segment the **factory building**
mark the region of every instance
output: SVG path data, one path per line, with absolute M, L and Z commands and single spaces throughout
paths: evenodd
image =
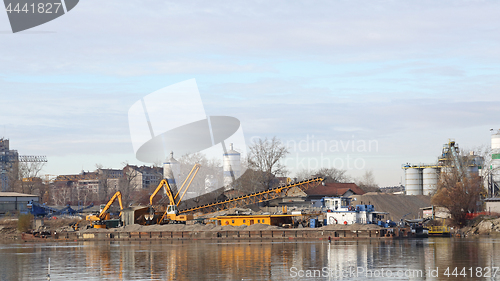
M 31 201 L 38 202 L 40 198 L 36 195 L 25 194 L 13 192 L 0 192 L 0 214 L 4 214 L 8 212 L 12 213 L 23 212 L 28 212 L 27 205 L 30 200 Z
M 468 155 L 462 156 L 458 146 L 453 139 L 446 144 L 444 144 L 441 156 L 438 159 L 437 163 L 427 164 L 405 164 L 401 166 L 405 171 L 405 195 L 425 195 L 429 196 L 434 194 L 437 190 L 438 183 L 440 174 L 449 172 L 455 167 L 459 169 L 464 168 L 464 169 L 468 175 L 483 175 L 483 170 L 484 158 L 480 156 L 476 155 L 472 152 Z M 467 167 L 461 167 L 461 165 L 467 165 Z

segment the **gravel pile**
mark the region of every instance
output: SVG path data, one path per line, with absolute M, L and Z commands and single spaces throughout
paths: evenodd
M 420 208 L 431 206 L 430 200 L 430 196 L 418 195 L 414 196 L 372 193 L 368 193 L 363 195 L 355 195 L 350 197 L 357 200 L 350 203 L 353 205 L 369 204 L 374 205 L 376 211 L 385 212 L 389 212 L 389 219 L 395 221 L 399 221 L 405 214 L 412 213 L 404 218 L 407 219 L 418 218 L 421 211 Z

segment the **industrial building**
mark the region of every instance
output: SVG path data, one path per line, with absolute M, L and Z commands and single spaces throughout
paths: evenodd
M 37 202 L 39 201 L 39 197 L 36 195 L 25 194 L 13 192 L 0 192 L 0 214 L 4 214 L 8 212 L 12 213 L 23 212 L 28 212 L 27 206 L 28 202 L 32 201 Z
M 494 214 L 500 214 L 500 198 L 488 198 L 484 200 L 485 204 L 485 211 Z
M 19 169 L 18 162 L 47 162 L 46 157 L 44 156 L 19 156 L 17 150 L 11 150 L 9 146 L 9 139 L 0 138 L 0 179 L 1 191 L 8 191 L 13 189 L 13 183 L 20 178 L 18 173 Z
M 18 154 L 17 150 L 10 150 L 9 145 L 9 139 L 0 138 L 0 179 L 1 191 L 7 191 L 9 188 L 9 174 L 13 172 L 13 169 L 16 169 L 15 165 L 13 165 L 12 160 L 14 159 L 18 159 Z
M 476 155 L 472 152 L 468 155 L 460 155 L 459 145 L 453 140 L 449 140 L 449 142 L 443 146 L 442 153 L 437 162 L 438 163 L 426 164 L 405 164 L 401 166 L 405 171 L 405 191 L 406 195 L 432 195 L 436 192 L 440 173 L 447 172 L 454 167 L 461 168 L 460 165 L 468 165 L 465 169 L 469 175 L 473 174 L 482 176 L 484 173 L 483 169 L 484 159 L 483 157 Z M 499 149 L 500 147 L 500 134 L 499 136 Z

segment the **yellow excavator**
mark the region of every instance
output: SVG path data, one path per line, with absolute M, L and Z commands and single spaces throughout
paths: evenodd
M 111 198 L 108 202 L 102 209 L 98 215 L 88 215 L 86 218 L 87 221 L 90 221 L 90 226 L 88 227 L 99 228 L 106 228 L 109 223 L 110 219 L 110 214 L 107 212 L 113 203 L 118 199 L 118 200 L 120 207 L 120 215 L 121 217 L 121 212 L 123 209 L 122 199 L 122 195 L 120 191 L 117 191 Z
M 201 166 L 199 164 L 195 164 L 179 189 L 175 195 L 174 195 L 172 190 L 166 179 L 163 179 L 155 190 L 150 197 L 149 214 L 145 215 L 146 224 L 154 224 L 177 223 L 186 223 L 186 221 L 193 219 L 193 215 L 180 215 L 177 208 L 199 170 Z M 169 200 L 169 204 L 163 214 L 160 212 L 156 212 L 153 207 L 153 199 L 163 187 L 167 196 Z

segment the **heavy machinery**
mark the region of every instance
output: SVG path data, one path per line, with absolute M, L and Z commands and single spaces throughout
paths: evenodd
M 102 209 L 98 215 L 88 215 L 86 218 L 87 221 L 90 221 L 90 226 L 88 227 L 99 228 L 107 228 L 114 227 L 118 226 L 119 222 L 119 220 L 111 220 L 110 218 L 110 214 L 107 212 L 113 203 L 118 199 L 118 200 L 120 207 L 120 217 L 121 215 L 121 211 L 123 210 L 122 197 L 121 192 L 117 191 L 111 198 L 108 202 Z
M 207 213 L 211 213 L 238 207 L 243 207 L 247 205 L 260 203 L 284 196 L 293 188 L 296 187 L 303 191 L 304 191 L 317 186 L 325 180 L 320 177 L 316 177 L 310 179 L 297 182 L 292 182 L 274 188 L 237 197 L 211 203 L 186 209 L 180 210 L 179 213 L 184 214 L 192 214 L 198 212 Z
M 193 215 L 179 215 L 178 207 L 197 173 L 199 172 L 200 166 L 199 164 L 195 164 L 179 189 L 175 195 L 171 188 L 166 179 L 163 179 L 155 190 L 150 197 L 149 214 L 145 215 L 146 224 L 153 224 L 176 223 L 186 223 L 186 221 L 193 219 Z M 164 212 L 157 212 L 153 206 L 153 200 L 154 198 L 162 188 L 164 189 L 166 194 L 169 201 L 169 204 Z
M 45 204 L 39 204 L 38 202 L 30 201 L 29 201 L 27 205 L 28 212 L 37 217 L 49 216 L 56 215 L 75 215 L 82 212 L 87 209 L 93 207 L 93 204 L 84 207 L 80 207 L 80 208 L 75 210 L 68 205 L 64 208 L 62 209 L 58 209 L 50 207 Z

